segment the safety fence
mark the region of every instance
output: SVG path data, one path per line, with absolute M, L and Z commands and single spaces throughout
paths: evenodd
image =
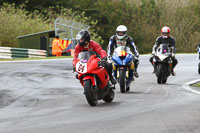
M 37 57 L 35 58 L 39 57 L 38 58 L 46 57 L 47 55 L 47 51 L 45 50 L 30 49 L 20 48 L 3 47 L 2 47 L 0 47 L 0 58 L 3 59 L 7 59 L 22 58 L 30 58 Z

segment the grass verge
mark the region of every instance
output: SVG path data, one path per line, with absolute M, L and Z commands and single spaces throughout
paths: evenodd
M 196 87 L 200 88 L 200 82 L 197 83 L 192 85 L 192 87 Z

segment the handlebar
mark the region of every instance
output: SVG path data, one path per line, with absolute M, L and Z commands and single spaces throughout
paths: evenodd
M 100 61 L 98 61 L 98 66 L 101 67 L 105 67 L 107 62 L 108 61 L 102 60 Z

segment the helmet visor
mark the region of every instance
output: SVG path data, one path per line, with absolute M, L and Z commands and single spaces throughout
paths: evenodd
M 76 38 L 78 41 L 82 39 L 82 35 L 81 34 L 77 34 Z
M 124 36 L 126 33 L 127 32 L 117 31 L 117 35 L 120 36 Z
M 169 36 L 169 32 L 162 32 L 162 35 L 165 36 Z

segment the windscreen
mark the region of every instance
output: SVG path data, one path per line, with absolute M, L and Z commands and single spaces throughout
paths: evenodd
M 131 52 L 129 47 L 124 46 L 120 46 L 118 47 L 114 50 L 115 55 L 116 54 L 118 54 L 122 51 L 124 51 L 129 54 L 132 54 L 132 52 Z
M 170 52 L 169 48 L 167 44 L 160 44 L 160 45 L 157 50 L 158 53 L 163 54 L 168 54 Z
M 96 55 L 97 54 L 93 51 L 86 51 L 79 53 L 78 57 L 81 61 L 82 60 L 88 61 L 92 55 Z

